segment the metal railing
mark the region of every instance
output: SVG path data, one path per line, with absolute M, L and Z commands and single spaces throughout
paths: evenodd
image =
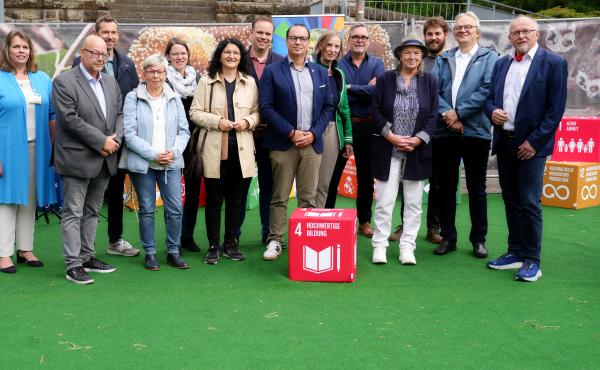
M 365 0 L 364 15 L 365 20 L 380 21 L 400 21 L 409 18 L 422 19 L 434 16 L 440 16 L 446 19 L 453 19 L 459 13 L 467 11 L 468 7 L 468 3 L 448 2 L 444 3 L 426 2 L 403 2 L 384 0 Z

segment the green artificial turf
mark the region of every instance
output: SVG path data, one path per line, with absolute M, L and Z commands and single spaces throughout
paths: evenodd
M 241 246 L 248 259 L 242 263 L 223 259 L 214 267 L 201 263 L 206 247 L 203 209 L 199 216 L 196 237 L 204 253 L 183 255 L 192 268 L 181 271 L 166 265 L 164 253 L 164 226 L 161 208 L 156 216 L 161 271 L 144 271 L 142 255 L 132 258 L 106 255 L 106 221 L 98 223 L 97 256 L 119 268 L 112 274 L 92 274 L 96 281 L 92 286 L 77 286 L 65 280 L 58 223 L 53 218 L 48 226 L 41 219 L 36 226 L 36 254 L 47 264 L 42 270 L 19 265 L 17 274 L 0 276 L 1 336 L 0 369 L 197 369 L 234 368 L 260 369 L 275 368 L 375 369 L 384 368 L 431 369 L 600 368 L 600 249 L 598 238 L 600 227 L 600 207 L 574 211 L 544 207 L 545 223 L 542 262 L 543 277 L 536 283 L 514 282 L 514 270 L 494 271 L 485 268 L 484 261 L 472 257 L 468 238 L 468 200 L 464 195 L 457 216 L 459 251 L 440 257 L 432 254 L 433 245 L 424 240 L 425 230 L 422 226 L 416 250 L 417 266 L 402 266 L 398 261 L 397 241 L 388 249 L 388 265 L 371 265 L 370 240 L 360 236 L 358 247 L 358 271 L 356 283 L 300 283 L 287 280 L 287 252 L 276 262 L 262 261 L 258 209 L 248 211 Z M 489 195 L 489 247 L 491 257 L 505 252 L 506 230 L 502 201 L 498 195 Z M 136 214 L 125 212 L 125 238 L 139 246 Z M 341 197 L 337 206 L 353 208 L 354 202 Z

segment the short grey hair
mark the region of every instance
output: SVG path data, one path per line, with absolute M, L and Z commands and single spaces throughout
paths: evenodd
M 477 15 L 472 11 L 467 11 L 469 12 L 459 13 L 455 18 L 454 23 L 456 23 L 458 19 L 462 17 L 467 16 L 473 19 L 476 23 L 477 28 L 480 29 L 481 25 L 480 26 L 480 21 Z
M 353 25 L 352 25 L 349 30 L 349 36 L 353 36 L 352 35 L 354 31 L 355 30 L 359 28 L 364 28 L 366 29 L 369 36 L 370 36 L 370 30 L 368 26 L 366 24 L 362 23 L 358 23 Z
M 154 66 L 160 66 L 165 68 L 166 71 L 168 65 L 168 61 L 167 58 L 162 55 L 157 53 L 149 56 L 145 58 L 142 64 L 142 69 L 144 69 L 144 71 L 147 67 Z
M 539 31 L 539 26 L 536 20 L 528 16 L 524 15 L 519 15 L 511 21 L 509 25 L 509 33 L 512 28 L 515 22 L 521 19 L 526 19 L 533 23 L 535 26 L 535 30 L 538 31 Z

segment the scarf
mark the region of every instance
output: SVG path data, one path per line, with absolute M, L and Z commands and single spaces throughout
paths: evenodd
M 186 77 L 182 77 L 180 73 L 171 65 L 168 65 L 167 72 L 167 79 L 171 84 L 175 92 L 182 98 L 192 97 L 196 88 L 197 84 L 196 79 L 196 72 L 194 68 L 190 65 L 186 65 L 185 69 L 185 73 Z

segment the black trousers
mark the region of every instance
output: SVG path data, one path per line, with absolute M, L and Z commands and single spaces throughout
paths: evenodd
M 338 155 L 334 169 L 329 186 L 327 200 L 326 198 L 325 208 L 335 208 L 336 201 L 338 193 L 338 186 L 344 169 L 347 162 L 347 158 L 343 157 L 344 151 L 340 151 Z
M 434 171 L 438 177 L 441 232 L 441 236 L 449 242 L 456 243 L 457 239 L 457 232 L 455 224 L 456 210 L 456 192 L 459 181 L 459 171 L 461 158 L 464 164 L 469 200 L 469 208 L 471 223 L 471 228 L 469 239 L 472 243 L 485 243 L 488 228 L 487 209 L 486 176 L 490 145 L 490 140 L 468 137 L 457 137 L 443 137 L 434 139 L 433 150 L 433 161 Z
M 359 223 L 362 224 L 370 221 L 372 216 L 372 209 L 374 189 L 374 180 L 371 169 L 371 146 L 372 122 L 368 121 L 365 122 L 352 124 L 353 134 L 353 148 L 356 165 L 357 179 L 357 195 L 356 204 Z
M 207 198 L 205 210 L 205 221 L 208 241 L 210 246 L 220 246 L 221 209 L 224 201 L 225 203 L 225 226 L 224 245 L 234 245 L 239 232 L 242 200 L 242 195 L 252 178 L 244 178 L 243 179 L 237 150 L 229 150 L 229 159 L 221 161 L 220 172 L 220 178 L 205 178 L 206 192 Z
M 185 191 L 186 196 L 183 209 L 182 228 L 181 237 L 188 240 L 193 238 L 195 228 L 196 224 L 199 205 L 199 198 L 202 180 L 202 178 L 196 179 L 184 175 Z
M 110 243 L 115 243 L 122 237 L 123 231 L 123 211 L 124 207 L 123 202 L 124 184 L 126 175 L 126 171 L 122 169 L 118 169 L 117 174 L 110 177 L 106 193 L 106 199 L 108 211 L 108 235 Z

